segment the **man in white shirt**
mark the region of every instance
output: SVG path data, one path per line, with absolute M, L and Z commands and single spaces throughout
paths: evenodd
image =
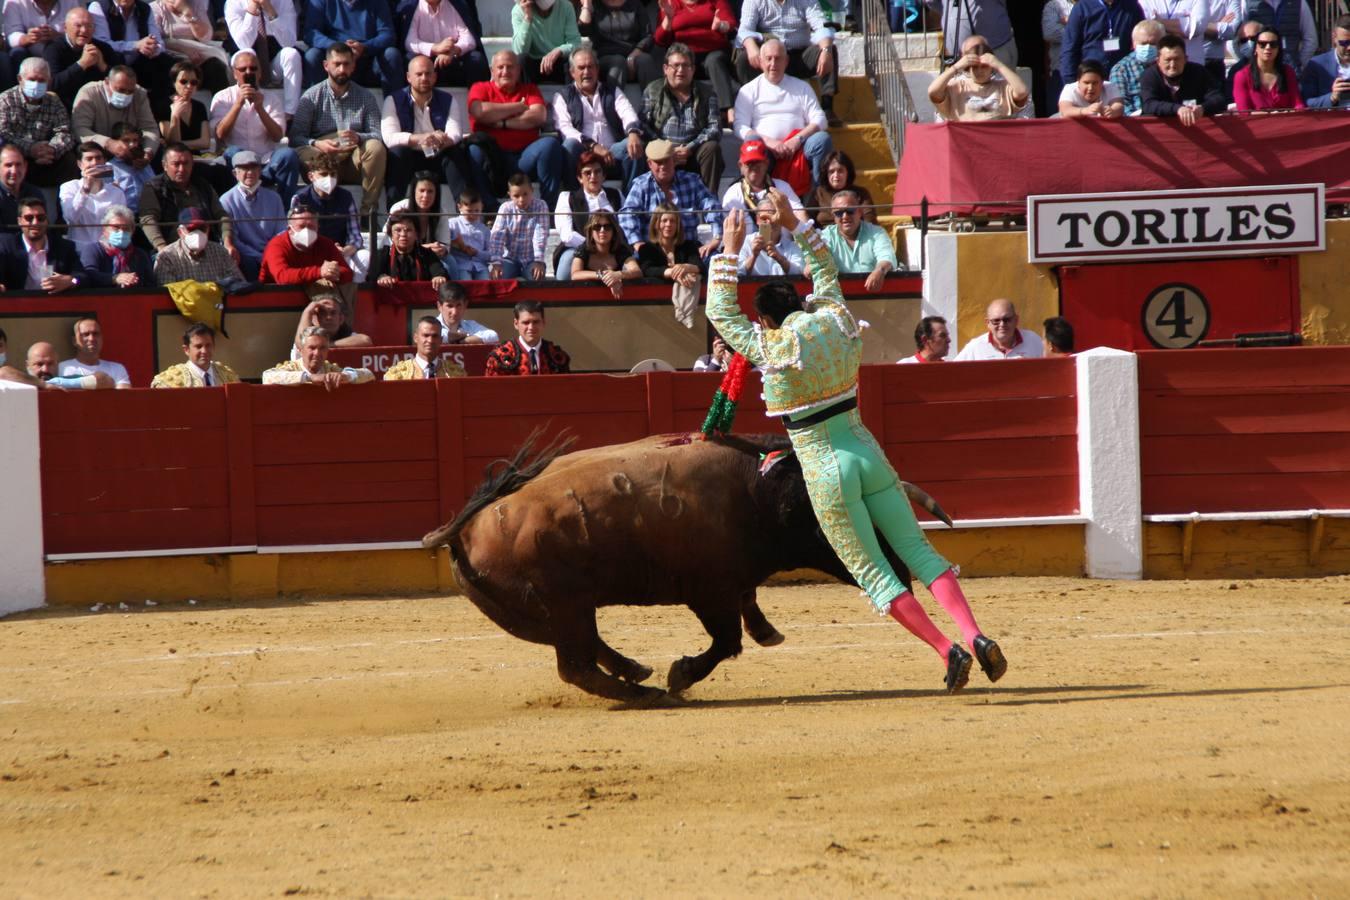
M 414 11 L 408 28 L 405 46 L 409 58 L 420 55 L 433 59 L 437 85 L 469 87 L 490 77 L 487 61 L 472 31 L 448 0 L 419 0 Z
M 1205 38 L 1209 17 L 1209 0 L 1139 0 L 1145 18 L 1160 21 L 1167 33 L 1179 36 L 1186 42 L 1186 61 L 1202 65 L 1205 63 Z
M 468 306 L 467 296 L 462 286 L 454 281 L 447 281 L 440 289 L 437 303 L 438 317 L 442 327 L 441 340 L 445 343 L 498 343 L 500 339 L 497 332 L 475 321 L 463 318 Z
M 425 170 L 438 171 L 451 196 L 457 197 L 469 182 L 470 163 L 463 144 L 465 109 L 450 92 L 436 90 L 436 73 L 433 60 L 424 54 L 410 58 L 407 69 L 407 85 L 384 98 L 381 111 L 381 135 L 388 152 L 385 180 L 387 205 L 391 207 L 400 200 L 405 199 L 414 174 Z
M 1036 333 L 1018 328 L 1018 315 L 1012 302 L 1006 299 L 996 299 L 988 307 L 986 313 L 987 333 L 971 340 L 963 347 L 956 358 L 957 361 L 988 360 L 1023 358 L 1039 358 L 1045 355 L 1042 338 Z
M 303 329 L 298 349 L 298 358 L 280 364 L 262 373 L 262 384 L 267 385 L 321 384 L 329 391 L 337 389 L 343 384 L 363 383 L 375 380 L 373 373 L 367 368 L 342 367 L 327 360 L 330 342 L 328 334 L 321 326 L 315 325 Z
M 814 187 L 821 160 L 833 149 L 826 116 L 822 110 L 810 85 L 786 73 L 788 56 L 782 40 L 770 38 L 759 47 L 759 58 L 764 73 L 742 86 L 735 101 L 735 131 L 742 141 L 760 139 L 777 165 L 804 154 L 809 168 L 810 187 Z
M 899 364 L 923 364 L 943 362 L 949 350 L 951 341 L 948 327 L 945 318 L 938 316 L 926 316 L 916 326 L 914 337 L 917 351 L 914 355 L 897 360 Z
M 739 270 L 745 275 L 782 277 L 801 274 L 803 270 L 803 258 L 794 236 L 786 231 L 778 221 L 777 207 L 772 199 L 766 198 L 759 202 L 755 214 L 758 230 L 742 246 L 739 256 Z
M 98 243 L 102 230 L 103 216 L 112 206 L 126 206 L 125 193 L 112 182 L 112 170 L 103 147 L 91 141 L 79 146 L 79 164 L 82 177 L 62 184 L 58 190 L 63 217 L 68 227 L 67 236 L 81 252 L 90 244 Z
M 267 63 L 261 67 L 259 86 L 270 87 L 279 81 L 284 92 L 283 107 L 287 120 L 295 114 L 302 91 L 303 61 L 297 47 L 297 15 L 292 0 L 225 0 L 224 15 L 231 39 L 240 50 L 253 50 L 258 59 Z
M 598 57 L 588 46 L 573 51 L 571 55 L 572 82 L 553 98 L 554 119 L 566 156 L 564 172 L 570 190 L 576 186 L 577 163 L 583 151 L 589 150 L 603 162 L 609 175 L 621 174 L 625 193 L 640 170 L 643 159 L 642 127 L 636 112 L 620 87 L 601 82 Z
M 239 151 L 251 151 L 263 165 L 262 183 L 274 188 L 288 207 L 297 188 L 301 167 L 298 154 L 289 147 L 279 146 L 285 134 L 286 116 L 259 86 L 261 64 L 256 52 L 250 49 L 238 50 L 230 59 L 235 85 L 217 92 L 211 100 L 209 116 L 211 130 L 219 146 L 226 147 L 224 154 L 228 165 L 232 165 L 233 158 Z
M 3 4 L 3 16 L 4 28 L 12 62 L 16 65 L 27 57 L 42 57 L 48 42 L 62 39 L 65 19 L 69 11 L 77 7 L 84 7 L 78 0 L 6 0 Z
M 738 77 L 742 84 L 748 83 L 760 72 L 767 72 L 763 57 L 764 47 L 773 39 L 785 47 L 784 71 L 790 70 L 799 77 L 818 79 L 821 89 L 821 100 L 830 128 L 843 124 L 833 112 L 833 99 L 838 89 L 838 55 L 833 43 L 833 35 L 827 28 L 819 0 L 745 0 L 739 7 L 739 26 L 733 42 L 736 48 L 734 58 Z
M 1207 0 L 1207 19 L 1204 29 L 1204 66 L 1216 80 L 1223 82 L 1226 77 L 1226 57 L 1227 43 L 1236 36 L 1238 28 L 1242 24 L 1243 4 L 1242 0 Z
M 101 327 L 95 318 L 81 318 L 75 322 L 73 329 L 73 343 L 76 350 L 75 358 L 60 362 L 57 373 L 61 377 L 80 377 L 101 372 L 111 378 L 119 389 L 130 389 L 132 385 L 126 369 L 121 363 L 100 359 L 103 341 Z

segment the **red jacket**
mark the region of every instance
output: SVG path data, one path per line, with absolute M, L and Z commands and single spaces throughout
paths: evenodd
M 706 0 L 693 7 L 686 6 L 682 0 L 674 0 L 675 11 L 672 21 L 672 28 L 668 30 L 658 25 L 654 34 L 656 44 L 667 46 L 677 40 L 686 44 L 693 52 L 700 54 L 717 50 L 728 50 L 739 26 L 727 0 Z M 714 13 L 718 19 L 731 25 L 726 34 L 711 29 Z M 660 21 L 665 20 L 662 13 Z
M 339 283 L 352 282 L 353 274 L 338 245 L 329 238 L 319 235 L 311 246 L 304 251 L 294 246 L 288 229 L 277 235 L 268 242 L 262 258 L 259 277 L 260 283 L 295 284 L 309 284 L 322 278 L 320 270 L 322 264 L 327 261 L 338 261 L 340 269 Z

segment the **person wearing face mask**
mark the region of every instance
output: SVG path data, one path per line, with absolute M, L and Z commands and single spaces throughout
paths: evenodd
M 265 248 L 258 280 L 263 283 L 303 285 L 318 284 L 331 287 L 352 282 L 353 274 L 340 249 L 334 241 L 319 234 L 316 211 L 308 206 L 296 205 L 290 209 L 287 230 L 273 238 Z
M 135 216 L 124 204 L 107 208 L 102 217 L 102 233 L 97 241 L 82 248 L 80 252 L 81 261 L 85 267 L 87 283 L 95 287 L 115 287 L 123 289 L 156 287 L 158 283 L 154 275 L 152 262 L 146 252 L 132 243 L 135 226 Z
M 61 0 L 67 11 L 63 13 L 63 34 L 59 33 L 46 43 L 40 54 L 48 64 L 52 75 L 50 90 L 56 93 L 67 106 L 73 105 L 78 89 L 89 83 L 99 81 L 106 77 L 109 67 L 118 61 L 112 48 L 94 38 L 92 19 L 87 8 L 71 1 L 68 6 Z M 11 40 L 14 35 L 8 7 L 5 11 L 6 24 L 11 26 Z
M 106 148 L 117 126 L 123 123 L 132 123 L 141 134 L 141 146 L 147 158 L 155 158 L 161 143 L 160 132 L 145 89 L 138 86 L 135 72 L 126 65 L 115 65 L 109 71 L 106 79 L 84 85 L 77 93 L 71 115 L 73 132 L 80 141 L 94 141 Z
M 50 77 L 48 64 L 42 58 L 30 57 L 20 65 L 20 83 L 0 94 L 0 142 L 12 144 L 22 150 L 28 160 L 32 179 L 36 185 L 54 186 L 74 176 L 76 172 L 73 153 L 74 140 L 69 117 L 60 99 L 48 91 Z
M 307 164 L 308 186 L 297 191 L 291 202 L 292 206 L 303 205 L 316 211 L 319 217 L 319 234 L 336 242 L 354 272 L 357 280 L 362 280 L 369 254 L 360 253 L 364 245 L 357 205 L 351 193 L 338 185 L 339 164 L 333 156 L 322 154 L 310 158 Z
M 1155 64 L 1158 52 L 1157 45 L 1166 32 L 1164 26 L 1158 21 L 1150 19 L 1139 22 L 1134 28 L 1132 34 L 1134 49 L 1130 54 L 1115 64 L 1110 73 L 1109 82 L 1117 88 L 1124 103 L 1124 115 L 1137 116 L 1141 113 L 1140 80 L 1144 72 Z
M 95 37 L 115 50 L 116 61 L 133 68 L 139 81 L 156 94 L 157 99 L 166 100 L 172 93 L 172 78 L 170 71 L 176 59 L 166 50 L 164 33 L 149 3 L 143 0 L 96 0 L 88 5 Z
M 178 240 L 163 247 L 156 256 L 154 269 L 155 277 L 162 286 L 185 280 L 215 283 L 226 289 L 244 283 L 243 275 L 230 253 L 221 244 L 210 241 L 208 235 L 209 225 L 207 212 L 199 208 L 191 207 L 181 211 L 178 217 Z
M 233 169 L 237 182 L 236 186 L 220 197 L 221 206 L 234 224 L 236 246 L 240 254 L 239 266 L 247 279 L 257 281 L 264 251 L 269 241 L 286 229 L 286 209 L 283 201 L 277 192 L 262 185 L 262 165 L 257 155 L 250 151 L 240 151 L 233 156 Z
M 203 210 L 202 218 L 211 223 L 210 240 L 219 240 L 230 255 L 237 260 L 238 252 L 234 245 L 233 222 L 223 211 L 216 192 L 196 168 L 191 150 L 181 143 L 167 145 L 162 159 L 163 173 L 152 178 L 146 185 L 140 200 L 139 216 L 144 236 L 157 251 L 162 250 L 173 236 L 169 229 L 180 219 L 180 212 L 192 208 Z

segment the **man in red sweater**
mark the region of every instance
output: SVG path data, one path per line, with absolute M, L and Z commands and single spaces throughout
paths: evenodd
M 288 229 L 270 240 L 264 250 L 259 277 L 260 283 L 295 284 L 307 285 L 316 284 L 332 287 L 352 282 L 353 274 L 337 244 L 332 240 L 319 234 L 317 216 L 313 209 L 302 204 L 291 208 L 288 219 Z

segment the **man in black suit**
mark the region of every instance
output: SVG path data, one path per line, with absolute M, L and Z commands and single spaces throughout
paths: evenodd
M 1224 112 L 1227 108 L 1227 101 L 1221 87 L 1203 65 L 1187 62 L 1185 42 L 1180 36 L 1168 34 L 1158 42 L 1159 54 L 1156 66 L 1146 69 L 1140 79 L 1141 113 L 1146 116 L 1177 117 L 1184 126 L 1191 126 L 1205 116 Z
M 58 95 L 68 108 L 72 107 L 79 88 L 88 83 L 105 79 L 109 67 L 121 61 L 111 46 L 95 39 L 92 18 L 86 7 L 78 6 L 68 12 L 65 21 L 65 34 L 46 43 L 42 55 L 48 64 L 52 78 L 49 90 Z
M 19 203 L 24 197 L 43 197 L 42 192 L 27 181 L 28 166 L 26 158 L 21 150 L 13 145 L 4 145 L 0 150 L 0 234 L 18 232 Z
M 44 291 L 50 294 L 60 293 L 78 287 L 84 271 L 74 244 L 62 237 L 48 233 L 48 218 L 45 200 L 37 197 L 20 199 L 18 220 L 21 233 L 0 235 L 0 291 Z

